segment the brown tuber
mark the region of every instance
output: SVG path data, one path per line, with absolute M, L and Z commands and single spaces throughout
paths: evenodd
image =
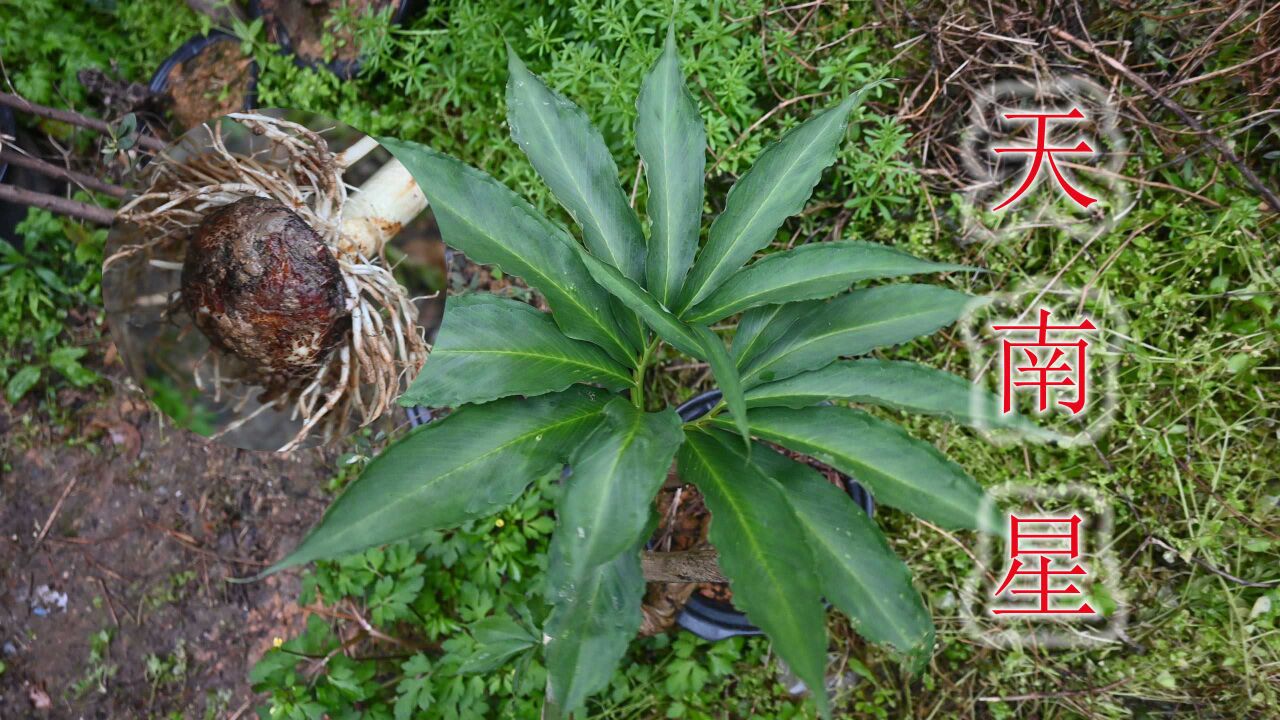
M 306 375 L 314 371 L 335 347 L 344 341 L 351 325 L 343 278 L 337 259 L 315 231 L 295 213 L 278 202 L 260 197 L 246 197 L 210 212 L 192 234 L 182 268 L 181 300 L 200 330 L 214 346 L 243 360 L 251 371 L 265 378 L 281 379 Z
M 191 368 L 191 379 L 199 392 L 208 392 L 216 406 L 236 416 L 211 437 L 244 437 L 255 447 L 260 440 L 248 424 L 270 411 L 266 424 L 286 422 L 295 432 L 278 450 L 291 451 L 312 438 L 325 443 L 381 417 L 422 367 L 429 350 L 417 321 L 418 311 L 405 288 L 398 283 L 384 253 L 391 235 L 425 209 L 426 197 L 400 162 L 386 162 L 352 194 L 343 173 L 379 146 L 366 136 L 334 154 L 323 136 L 296 122 L 255 113 L 234 113 L 186 134 L 176 154 L 163 154 L 148 166 L 145 191 L 124 205 L 118 215 L 138 231 L 144 242 L 120 248 L 103 265 L 142 253 L 162 252 L 185 240 L 180 290 L 171 310 L 188 315 L 211 347 Z M 154 267 L 170 268 L 170 260 L 154 258 Z M 226 132 L 236 126 L 247 132 Z

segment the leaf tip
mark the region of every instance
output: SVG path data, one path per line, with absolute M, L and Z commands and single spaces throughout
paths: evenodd
M 518 75 L 527 75 L 529 71 L 517 52 L 509 41 L 504 38 L 504 43 L 507 54 L 507 62 L 509 74 L 512 78 Z

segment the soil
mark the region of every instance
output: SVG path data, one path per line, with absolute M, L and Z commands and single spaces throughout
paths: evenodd
M 272 33 L 273 41 L 280 43 L 285 35 L 294 54 L 305 61 L 316 62 L 331 60 L 346 62 L 354 61 L 359 57 L 360 49 L 355 40 L 353 29 L 348 27 L 326 28 L 325 24 L 343 4 L 343 0 L 260 0 L 261 13 Z M 386 8 L 398 4 L 397 0 L 344 0 L 357 16 L 380 12 Z M 327 57 L 323 42 L 326 35 L 333 38 L 332 57 Z
M 171 112 L 184 131 L 201 123 L 243 110 L 252 85 L 252 59 L 241 54 L 238 41 L 226 40 L 212 43 L 197 55 L 174 68 L 168 80 L 168 93 L 172 100 Z
M 531 304 L 544 312 L 549 312 L 550 308 L 541 294 L 530 288 L 521 278 L 496 271 L 490 265 L 480 265 L 471 261 L 460 252 L 450 251 L 448 255 L 448 295 L 453 296 L 476 292 L 492 294 L 501 297 L 516 299 Z
M 257 583 L 231 585 L 226 579 L 251 575 L 292 547 L 320 515 L 330 498 L 321 490 L 336 466 L 337 449 L 297 451 L 290 456 L 232 449 L 174 428 L 137 392 L 124 389 L 124 373 L 109 343 L 101 371 L 119 391 L 104 398 L 87 391 L 64 390 L 57 399 L 71 418 L 63 431 L 36 417 L 30 398 L 16 408 L 0 400 L 0 503 L 5 508 L 0 520 L 0 718 L 49 718 L 201 717 L 251 717 L 254 700 L 246 673 L 277 637 L 287 638 L 300 631 L 305 617 L 295 603 L 299 588 L 298 571 L 287 571 Z M 185 668 L 156 683 L 145 675 L 149 656 L 172 662 L 185 655 Z M 97 659 L 91 659 L 92 638 L 105 630 L 111 639 Z

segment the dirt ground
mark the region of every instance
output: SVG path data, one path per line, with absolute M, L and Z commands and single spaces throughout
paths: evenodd
M 104 394 L 66 391 L 58 398 L 72 418 L 64 430 L 48 430 L 44 422 L 23 422 L 27 401 L 15 409 L 0 399 L 0 504 L 0 718 L 138 718 L 177 715 L 189 718 L 253 717 L 253 699 L 245 674 L 273 640 L 301 627 L 302 615 L 294 603 L 300 583 L 296 570 L 253 584 L 230 584 L 225 578 L 249 576 L 290 548 L 321 513 L 328 499 L 322 487 L 335 469 L 337 450 L 303 450 L 288 456 L 228 448 L 175 428 L 136 391 L 127 389 L 118 363 L 103 370 L 115 386 Z

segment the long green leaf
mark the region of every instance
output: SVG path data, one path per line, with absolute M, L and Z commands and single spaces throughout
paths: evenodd
M 465 406 L 443 420 L 421 427 L 384 450 L 365 469 L 359 478 L 333 503 L 319 524 L 289 555 L 268 569 L 267 573 L 317 559 L 330 558 L 409 537 L 426 530 L 452 527 L 473 518 L 484 516 L 514 501 L 531 481 L 560 466 L 584 436 L 599 420 L 609 394 L 599 389 L 575 387 L 563 392 L 530 399 L 508 398 L 477 406 Z
M 772 305 L 753 308 L 743 313 L 737 326 L 731 347 L 731 354 L 740 370 L 789 331 L 792 326 L 823 306 L 822 301 L 807 301 L 782 305 Z
M 856 241 L 811 243 L 788 251 L 770 254 L 730 277 L 712 294 L 684 315 L 688 322 L 711 323 L 751 307 L 829 297 L 848 290 L 852 283 L 863 280 L 935 272 L 973 269 L 960 265 L 929 262 L 888 246 Z
M 698 334 L 714 376 L 721 390 L 723 399 L 728 407 L 736 426 L 748 449 L 750 448 L 750 435 L 747 420 L 747 408 L 737 367 L 726 350 L 720 337 L 708 328 L 699 325 L 692 328 Z
M 652 499 L 664 482 L 677 449 L 684 439 L 679 417 L 671 409 L 646 415 L 622 398 L 615 398 L 605 407 L 604 420 L 571 457 L 572 473 L 566 482 L 557 510 L 558 520 L 549 548 L 548 585 L 554 610 L 548 622 L 546 648 L 551 700 L 564 712 L 573 712 L 588 695 L 605 686 L 639 625 L 639 602 L 645 588 L 637 563 L 638 551 L 651 533 Z
M 593 279 L 622 302 L 626 306 L 640 316 L 658 336 L 679 350 L 695 357 L 702 358 L 703 352 L 700 340 L 691 328 L 673 315 L 642 288 L 611 266 L 593 257 L 584 249 L 579 248 L 581 259 Z
M 843 136 L 849 114 L 860 101 L 860 95 L 855 95 L 820 113 L 789 131 L 776 143 L 764 150 L 752 167 L 736 182 L 727 195 L 725 210 L 713 221 L 706 244 L 699 254 L 686 282 L 681 297 L 680 314 L 703 300 L 759 250 L 771 242 L 784 221 L 802 210 L 824 170 L 834 162 L 838 146 Z
M 757 445 L 752 457 L 764 472 L 781 483 L 813 551 L 822 595 L 851 618 L 857 631 L 872 642 L 891 644 L 912 659 L 916 668 L 927 660 L 934 644 L 935 628 L 920 595 L 913 586 L 909 569 L 893 552 L 878 527 L 850 497 L 811 468 L 782 455 L 763 445 Z
M 566 337 L 555 325 L 550 316 L 521 301 L 480 294 L 450 298 L 443 323 L 426 365 L 399 401 L 403 405 L 414 405 L 455 407 L 463 404 L 484 402 L 513 395 L 533 396 L 563 390 L 573 384 L 596 383 L 613 390 L 629 386 L 632 380 L 628 371 L 595 345 Z
M 578 256 L 579 245 L 565 230 L 548 220 L 518 195 L 488 175 L 456 159 L 416 143 L 383 137 L 380 142 L 410 171 L 427 196 L 445 242 L 466 254 L 474 262 L 498 265 L 506 272 L 522 278 L 545 297 L 557 324 L 569 337 L 592 342 L 605 349 L 614 359 L 634 368 L 636 348 L 627 342 L 612 313 L 609 295 L 592 280 Z
M 820 602 L 813 555 L 782 488 L 749 460 L 734 436 L 713 430 L 690 432 L 679 454 L 678 466 L 683 480 L 694 483 L 703 494 L 712 518 L 708 537 L 719 553 L 719 565 L 731 582 L 735 605 L 769 636 L 775 651 L 808 686 L 823 715 L 828 713 L 824 679 L 827 647 L 824 612 Z
M 812 457 L 849 475 L 869 488 L 878 502 L 910 512 L 921 518 L 951 528 L 966 528 L 998 533 L 1002 521 L 983 489 L 962 469 L 930 444 L 911 437 L 899 426 L 854 409 L 831 406 L 819 406 L 797 410 L 781 408 L 757 408 L 748 412 L 752 433 L 756 436 Z M 718 418 L 714 422 L 728 428 L 727 422 Z
M 543 716 L 549 718 L 562 717 L 581 707 L 587 697 L 608 685 L 629 644 L 639 630 L 642 622 L 641 607 L 645 586 L 638 546 L 606 563 L 591 568 L 578 586 L 572 598 L 563 600 L 554 606 L 544 628 L 544 654 L 548 676 L 547 703 Z
M 829 364 L 840 357 L 864 354 L 874 349 L 900 344 L 953 323 L 963 312 L 971 297 L 963 293 L 936 286 L 909 284 L 896 284 L 853 291 L 819 308 L 806 319 L 796 323 L 789 332 L 750 362 L 742 374 L 746 387 L 782 379 Z
M 748 407 L 764 407 L 775 406 L 801 408 L 833 399 L 839 399 L 946 418 L 973 427 L 1012 430 L 1042 439 L 1053 439 L 1056 433 L 1038 426 L 1027 417 L 1017 413 L 1003 414 L 998 397 L 962 377 L 912 362 L 864 358 L 836 362 L 821 369 L 800 374 L 787 379 L 754 387 L 745 394 Z
M 704 192 L 706 133 L 696 102 L 685 84 L 676 47 L 673 28 L 669 28 L 663 51 L 643 81 L 637 103 L 636 143 L 639 154 L 644 163 L 649 192 L 647 210 L 652 230 L 646 260 L 647 287 L 659 302 L 668 306 L 676 300 L 698 247 Z
M 597 257 L 605 259 L 630 279 L 643 283 L 645 246 L 640 224 L 619 183 L 617 167 L 600 134 L 578 106 L 546 85 L 526 67 L 515 52 L 508 47 L 509 78 L 506 93 L 509 124 L 512 136 L 560 202 L 582 228 L 584 242 Z
M 573 472 L 566 482 L 557 509 L 557 527 L 551 539 L 548 575 L 550 584 L 557 596 L 572 595 L 588 569 L 611 560 L 640 541 L 652 508 L 654 497 L 665 480 L 676 451 L 684 438 L 679 417 L 671 408 L 658 413 L 644 413 L 622 397 L 616 397 L 605 406 L 603 421 L 577 449 L 569 461 Z

